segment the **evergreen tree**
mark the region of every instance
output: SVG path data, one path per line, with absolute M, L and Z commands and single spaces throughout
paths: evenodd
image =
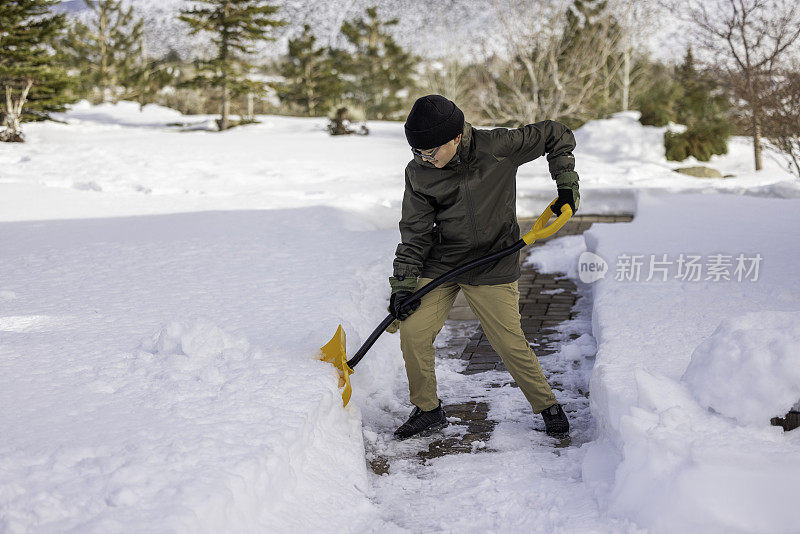
M 644 125 L 663 127 L 677 120 L 677 112 L 683 92 L 681 86 L 675 79 L 673 69 L 659 62 L 652 62 L 644 60 L 641 67 L 644 72 L 642 78 L 644 82 L 641 90 L 634 100 L 634 105 L 641 113 L 639 121 Z
M 684 57 L 683 63 L 676 68 L 677 79 L 685 84 L 692 82 L 697 78 L 697 73 L 691 45 L 688 45 Z
M 691 47 L 688 47 L 683 63 L 675 69 L 675 79 L 680 88 L 680 93 L 675 110 L 675 120 L 687 127 L 686 131 L 679 133 L 669 132 L 665 133 L 665 145 L 667 159 L 678 161 L 694 156 L 701 161 L 708 161 L 712 155 L 727 153 L 727 141 L 731 133 L 731 126 L 727 118 L 729 106 L 727 99 L 717 91 L 716 84 L 709 78 L 696 70 Z
M 566 12 L 566 24 L 563 31 L 562 42 L 557 59 L 560 71 L 576 70 L 572 66 L 578 56 L 584 55 L 585 51 L 603 47 L 607 47 L 613 50 L 602 64 L 597 65 L 601 72 L 602 90 L 598 91 L 591 100 L 590 106 L 598 118 L 621 109 L 621 88 L 616 75 L 622 65 L 623 57 L 620 45 L 621 30 L 618 22 L 609 8 L 607 0 L 573 0 L 571 7 Z M 562 117 L 568 121 L 569 117 Z
M 343 22 L 341 31 L 356 51 L 346 60 L 347 71 L 353 78 L 348 91 L 353 102 L 364 108 L 367 118 L 386 119 L 394 118 L 398 111 L 405 108 L 405 100 L 403 96 L 415 88 L 412 76 L 415 58 L 398 46 L 388 29 L 398 24 L 398 19 L 380 20 L 377 13 L 377 6 L 366 9 L 367 18 Z M 340 52 L 342 59 L 345 55 Z
M 677 112 L 677 122 L 690 126 L 700 122 L 707 122 L 716 120 L 724 116 L 730 107 L 726 97 L 719 91 L 717 86 L 712 79 L 696 70 L 691 46 L 689 46 L 684 57 L 684 61 L 676 70 L 676 79 L 683 89 Z
M 321 47 L 315 48 L 316 38 L 311 31 L 311 26 L 305 24 L 301 35 L 294 39 L 290 39 L 288 43 L 288 58 L 281 64 L 280 73 L 286 80 L 279 90 L 279 96 L 285 102 L 291 105 L 299 106 L 304 113 L 310 116 L 314 116 L 326 112 L 341 95 L 343 85 L 339 77 L 339 73 L 328 49 Z
M 21 123 L 27 120 L 45 120 L 51 112 L 63 111 L 65 105 L 71 101 L 69 93 L 70 80 L 64 69 L 59 66 L 59 59 L 52 47 L 53 41 L 64 28 L 65 20 L 63 15 L 53 15 L 48 11 L 51 6 L 58 4 L 60 0 L 3 0 L 0 4 L 0 121 L 0 141 L 23 142 L 24 138 L 21 129 Z
M 64 50 L 70 59 L 70 63 L 80 71 L 81 91 L 95 102 L 114 101 L 125 97 L 123 89 L 131 85 L 142 54 L 143 19 L 136 16 L 132 6 L 126 9 L 122 7 L 121 0 L 85 0 L 90 10 L 90 17 L 87 24 L 76 20 L 70 28 L 63 45 Z
M 166 87 L 175 84 L 180 70 L 180 58 L 172 48 L 169 53 L 161 58 L 152 58 L 147 56 L 146 47 L 142 43 L 141 48 L 142 52 L 138 62 L 134 66 L 128 84 L 127 98 L 136 98 L 142 108 L 147 104 L 155 101 L 158 94 Z
M 229 117 L 231 98 L 249 93 L 264 93 L 264 83 L 249 80 L 247 74 L 254 67 L 243 58 L 253 52 L 252 46 L 257 42 L 274 39 L 269 35 L 272 28 L 286 23 L 269 17 L 278 11 L 278 7 L 269 5 L 265 0 L 195 0 L 196 7 L 182 10 L 179 18 L 190 26 L 192 34 L 207 32 L 213 35 L 212 42 L 216 49 L 214 57 L 209 60 L 199 61 L 199 73 L 188 84 L 195 87 L 212 87 L 220 90 L 221 104 L 221 117 L 218 122 L 220 131 L 230 127 Z
M 592 35 L 598 32 L 593 31 L 603 26 L 602 21 L 610 15 L 607 0 L 573 0 L 570 7 L 566 10 L 565 17 L 565 21 L 566 25 L 563 31 L 562 44 L 562 50 L 573 50 L 580 49 L 587 35 Z M 615 28 L 618 26 L 615 20 L 612 23 Z

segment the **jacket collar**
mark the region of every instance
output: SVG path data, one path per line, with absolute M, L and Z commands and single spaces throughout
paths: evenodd
M 462 133 L 462 138 L 457 148 L 456 153 L 448 164 L 443 167 L 443 169 L 454 168 L 459 162 L 468 162 L 472 160 L 474 153 L 474 145 L 473 141 L 472 128 L 471 124 L 465 121 Z M 415 162 L 424 167 L 436 169 L 435 165 L 423 159 L 414 153 L 413 157 Z

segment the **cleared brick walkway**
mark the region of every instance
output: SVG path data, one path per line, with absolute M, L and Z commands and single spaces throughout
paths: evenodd
M 538 358 L 544 358 L 559 350 L 558 343 L 549 339 L 556 326 L 574 316 L 572 310 L 578 297 L 576 285 L 571 280 L 557 279 L 560 275 L 539 273 L 535 268 L 523 264 L 533 247 L 541 246 L 551 239 L 572 235 L 581 235 L 596 222 L 612 223 L 629 222 L 633 219 L 632 215 L 586 216 L 575 215 L 555 236 L 537 241 L 522 251 L 521 259 L 523 266 L 519 282 L 521 323 L 526 338 L 532 345 Z M 422 458 L 430 458 L 455 453 L 474 451 L 473 442 L 488 442 L 496 422 L 488 418 L 488 404 L 484 402 L 469 402 L 444 406 L 448 416 L 460 419 L 462 424 L 467 426 L 467 432 L 460 439 L 446 438 L 432 442 L 428 451 L 423 451 L 418 455 Z M 480 326 L 476 333 L 472 335 L 459 358 L 469 361 L 463 374 L 474 374 L 492 370 L 505 371 L 505 367 L 497 353 L 493 350 Z M 455 307 L 450 319 L 469 319 L 471 314 Z M 535 219 L 519 219 L 523 233 L 534 224 Z M 550 376 L 549 381 L 558 396 L 558 390 L 562 387 L 557 377 Z M 497 385 L 510 384 L 517 387 L 509 375 L 507 381 Z M 575 392 L 588 397 L 588 392 Z M 569 445 L 569 439 L 563 441 L 564 446 Z M 576 338 L 578 334 L 571 334 L 570 338 Z
M 628 215 L 594 216 L 582 216 L 576 215 L 554 236 L 546 239 L 538 240 L 522 251 L 523 266 L 519 282 L 521 323 L 527 339 L 533 346 L 538 357 L 546 356 L 556 351 L 558 347 L 548 347 L 547 336 L 554 326 L 571 318 L 571 311 L 577 299 L 575 284 L 569 280 L 557 280 L 557 275 L 540 273 L 532 267 L 523 265 L 525 260 L 532 249 L 558 237 L 583 234 L 595 222 L 630 222 L 633 217 Z M 470 361 L 464 373 L 470 374 L 493 369 L 506 370 L 500 359 L 491 347 L 482 330 L 481 329 L 471 338 L 460 358 Z M 520 225 L 524 232 L 532 225 L 535 219 L 520 219 Z
M 577 288 L 571 280 L 557 279 L 560 275 L 539 273 L 533 266 L 525 266 L 524 262 L 533 247 L 541 246 L 550 239 L 571 235 L 580 235 L 597 222 L 631 222 L 632 215 L 584 216 L 576 215 L 553 237 L 538 241 L 522 250 L 523 268 L 519 282 L 521 322 L 524 333 L 540 359 L 559 351 L 559 342 L 550 339 L 557 325 L 574 317 L 573 308 L 578 298 Z M 464 426 L 462 435 L 441 437 L 429 442 L 427 448 L 417 452 L 416 456 L 423 461 L 448 454 L 469 453 L 477 450 L 490 451 L 484 447 L 489 440 L 496 423 L 488 417 L 489 405 L 484 401 L 468 401 L 444 406 L 453 426 Z M 463 374 L 475 374 L 493 370 L 506 371 L 497 353 L 492 349 L 481 328 L 477 328 L 467 341 L 464 350 L 437 350 L 437 358 L 449 353 L 468 362 Z M 476 320 L 464 301 L 457 300 L 448 321 Z M 387 473 L 391 462 L 391 457 L 377 456 L 370 461 L 370 465 L 377 474 Z M 548 380 L 558 396 L 563 387 L 557 375 L 549 374 Z M 498 387 L 509 384 L 516 387 L 511 376 L 506 374 L 503 381 L 489 386 Z M 520 219 L 520 225 L 524 232 L 532 226 L 535 219 Z M 573 396 L 588 397 L 588 391 L 571 392 Z M 464 339 L 452 339 L 453 344 L 459 343 L 464 347 Z M 566 447 L 571 442 L 566 438 L 561 445 Z M 575 338 L 578 334 L 571 334 L 569 338 Z

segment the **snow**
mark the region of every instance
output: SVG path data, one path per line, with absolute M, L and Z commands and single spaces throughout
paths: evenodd
M 178 111 L 155 104 L 150 104 L 143 106 L 133 102 L 104 103 L 93 105 L 86 101 L 81 101 L 71 107 L 68 116 L 72 123 L 86 122 L 99 123 L 121 127 L 129 126 L 150 127 L 163 127 L 167 121 L 182 122 L 186 118 Z
M 706 259 L 715 254 L 763 256 L 758 278 L 709 280 L 705 271 L 698 281 L 676 278 L 676 265 L 665 282 L 658 276 L 645 282 L 647 268 L 639 281 L 607 276 L 593 284 L 593 333 L 599 346 L 590 386 L 592 409 L 600 433 L 584 459 L 583 478 L 612 515 L 628 518 L 656 532 L 796 532 L 796 523 L 789 512 L 800 487 L 800 435 L 770 426 L 770 417 L 783 415 L 797 399 L 796 360 L 797 346 L 796 321 L 800 300 L 800 286 L 794 282 L 797 259 L 789 243 L 796 242 L 800 202 L 731 195 L 673 195 L 666 197 L 640 192 L 636 219 L 629 225 L 595 224 L 586 234 L 587 248 L 618 268 L 621 254 L 677 260 L 680 253 L 701 255 Z
M 578 260 L 579 256 L 585 249 L 584 237 L 581 234 L 576 236 L 567 236 L 551 240 L 544 246 L 535 248 L 527 258 L 526 263 L 533 266 L 543 273 L 564 273 L 573 279 L 578 278 Z
M 222 531 L 344 529 L 375 518 L 365 464 L 358 400 L 343 411 L 335 370 L 315 358 L 316 349 L 333 334 L 337 321 L 343 321 L 355 344 L 382 310 L 378 297 L 361 306 L 344 295 L 360 292 L 361 272 L 382 271 L 390 257 L 387 232 L 363 232 L 361 219 L 328 208 L 309 210 L 248 211 L 2 224 L 3 293 L 16 297 L 3 305 L 0 386 L 4 437 L 0 442 L 0 522 L 7 533 L 27 530 L 101 532 L 129 530 L 218 532 Z M 324 298 L 334 277 L 347 289 L 333 300 Z M 350 263 L 328 262 L 343 250 L 348 252 Z M 366 370 L 382 355 L 380 345 L 372 362 L 366 360 L 359 371 Z M 344 518 L 338 511 L 346 506 L 357 516 Z
M 177 532 L 480 530 L 625 532 L 629 531 L 792 532 L 788 511 L 797 492 L 799 434 L 769 426 L 769 419 L 797 401 L 792 351 L 797 345 L 798 285 L 793 281 L 799 185 L 769 159 L 764 172 L 751 173 L 747 142 L 734 138 L 729 155 L 712 160 L 712 165 L 737 177 L 713 181 L 674 174 L 660 147 L 661 130 L 641 126 L 630 113 L 587 124 L 576 132 L 582 191 L 581 213 L 637 212 L 633 224 L 596 224 L 586 237 L 559 238 L 536 250 L 530 259 L 540 270 L 578 276 L 578 258 L 590 250 L 610 262 L 619 254 L 762 254 L 759 280 L 617 282 L 612 270 L 594 284 L 581 284 L 581 315 L 559 327 L 561 351 L 541 363 L 567 384 L 592 389 L 589 401 L 580 394 L 565 399 L 580 423 L 571 448 L 555 449 L 517 390 L 501 384 L 506 374 L 462 375 L 459 360 L 436 361 L 442 394 L 451 402 L 486 399 L 497 425 L 490 440 L 467 454 L 429 460 L 401 459 L 387 476 L 369 473 L 365 460 L 371 454 L 415 455 L 420 443 L 397 444 L 390 433 L 408 415 L 407 387 L 398 336 L 383 335 L 353 374 L 353 401 L 343 409 L 335 371 L 315 356 L 341 322 L 351 355 L 384 315 L 402 193 L 402 171 L 410 156 L 400 122 L 371 122 L 371 136 L 332 138 L 324 130 L 325 120 L 264 116 L 259 123 L 218 134 L 202 130 L 214 117 L 187 117 L 165 108 L 124 103 L 92 107 L 83 102 L 54 123 L 26 124 L 27 144 L 0 145 L 0 423 L 0 532 L 111 532 L 134 531 Z M 543 159 L 519 170 L 518 214 L 537 215 L 556 194 Z
M 767 154 L 764 160 L 764 172 L 753 172 L 752 143 L 748 138 L 732 137 L 729 144 L 729 153 L 723 156 L 713 156 L 709 162 L 699 162 L 692 158 L 679 162 L 668 161 L 664 154 L 663 137 L 666 127 L 643 126 L 638 122 L 639 112 L 617 112 L 611 118 L 589 122 L 575 131 L 576 143 L 576 168 L 581 178 L 581 201 L 578 210 L 579 214 L 632 213 L 637 209 L 635 193 L 642 190 L 663 194 L 687 191 L 702 193 L 724 192 L 772 197 L 793 198 L 800 197 L 800 186 L 787 171 L 775 155 Z M 529 215 L 536 214 L 536 208 L 550 196 L 550 191 L 540 185 L 548 178 L 547 167 L 532 165 L 520 168 L 518 175 L 518 213 Z M 677 168 L 696 165 L 710 166 L 731 177 L 721 179 L 697 178 L 673 172 Z
M 138 119 L 139 104 L 124 102 L 90 108 L 85 102 L 60 118 L 69 124 L 28 124 L 25 130 L 30 142 L 15 148 L 0 150 L 0 181 L 22 194 L 44 199 L 19 205 L 14 194 L 0 196 L 0 221 L 51 219 L 53 211 L 48 196 L 72 217 L 149 214 L 225 210 L 290 208 L 323 205 L 362 213 L 381 228 L 395 228 L 404 186 L 398 175 L 411 157 L 400 122 L 371 121 L 369 136 L 329 136 L 325 130 L 326 118 L 260 117 L 261 123 L 220 133 L 207 131 L 185 131 L 165 125 L 178 122 L 204 127 L 213 116 L 181 116 L 168 109 L 148 104 Z M 635 212 L 635 190 L 645 189 L 660 193 L 694 191 L 708 193 L 720 190 L 740 194 L 789 197 L 800 197 L 800 185 L 772 159 L 765 158 L 765 172 L 754 173 L 746 140 L 734 138 L 729 156 L 712 158 L 711 165 L 737 177 L 724 179 L 702 179 L 674 173 L 672 169 L 689 163 L 667 162 L 663 154 L 663 129 L 643 126 L 636 121 L 634 112 L 626 112 L 605 120 L 592 122 L 577 130 L 576 167 L 581 176 L 581 214 Z M 544 160 L 521 167 L 518 176 L 518 215 L 539 216 L 542 204 L 555 198 L 555 187 Z
M 683 379 L 700 404 L 735 420 L 741 424 L 761 426 L 772 417 L 787 413 L 800 398 L 800 367 L 797 360 L 797 349 L 800 345 L 800 312 L 759 311 L 753 312 L 723 320 L 711 336 L 694 350 Z

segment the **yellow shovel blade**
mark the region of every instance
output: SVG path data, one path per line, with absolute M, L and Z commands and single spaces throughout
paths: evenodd
M 354 372 L 347 364 L 345 334 L 340 324 L 336 332 L 329 342 L 321 348 L 321 360 L 331 363 L 337 368 L 340 378 L 339 387 L 343 388 L 342 393 L 343 405 L 346 406 L 350 400 L 352 389 L 349 376 Z

